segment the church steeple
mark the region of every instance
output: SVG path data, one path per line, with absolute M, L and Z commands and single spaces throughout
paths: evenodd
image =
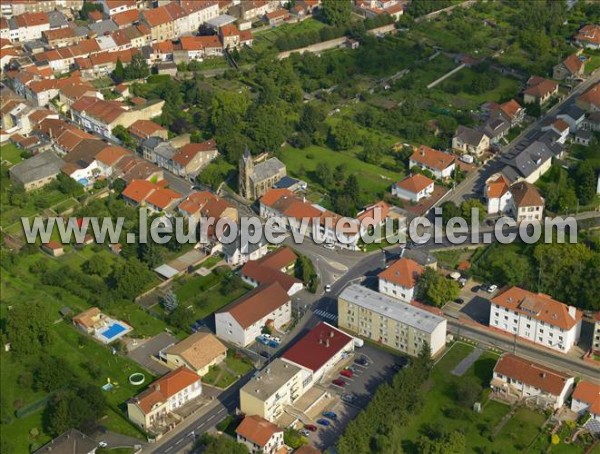
M 247 199 L 251 199 L 253 196 L 251 186 L 251 177 L 254 172 L 254 164 L 252 156 L 249 149 L 246 144 L 243 155 L 240 161 L 239 170 L 239 178 L 238 180 L 239 192 L 241 196 Z

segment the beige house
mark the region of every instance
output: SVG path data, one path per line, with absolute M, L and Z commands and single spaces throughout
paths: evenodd
M 11 181 L 14 185 L 22 187 L 27 191 L 38 189 L 50 183 L 56 179 L 64 164 L 63 160 L 50 151 L 46 151 L 10 167 L 9 174 Z
M 178 150 L 172 157 L 174 173 L 180 176 L 195 176 L 207 165 L 219 155 L 216 144 L 214 140 L 208 140 L 201 143 L 189 143 Z
M 345 288 L 338 298 L 338 326 L 343 329 L 357 334 L 362 337 L 369 339 L 411 356 L 417 356 L 426 343 L 429 347 L 433 356 L 439 353 L 445 347 L 447 322 L 445 318 L 410 304 L 403 303 L 391 297 L 359 285 L 354 284 Z
M 247 446 L 251 453 L 275 454 L 284 444 L 283 433 L 283 429 L 259 416 L 253 415 L 251 416 L 246 416 L 236 429 L 237 441 Z
M 92 307 L 74 317 L 72 321 L 75 326 L 82 331 L 88 334 L 92 334 L 96 329 L 103 326 L 104 320 L 104 314 L 96 307 Z
M 201 332 L 197 332 L 178 343 L 167 348 L 160 352 L 160 358 L 165 362 L 167 366 L 173 369 L 183 366 L 187 367 L 201 376 L 205 375 L 209 370 L 211 366 L 221 363 L 226 358 L 227 352 L 227 348 L 211 333 Z
M 527 82 L 527 88 L 523 91 L 524 103 L 527 104 L 537 104 L 541 106 L 550 100 L 554 96 L 558 94 L 558 83 L 538 76 L 532 76 Z
M 452 148 L 463 153 L 470 154 L 476 156 L 481 156 L 490 146 L 490 139 L 485 133 L 479 130 L 460 125 L 457 130 L 452 142 Z
M 512 197 L 509 203 L 513 215 L 518 222 L 526 220 L 534 220 L 541 221 L 543 218 L 543 214 L 545 203 L 538 190 L 532 184 L 522 181 L 512 185 L 510 188 L 510 192 Z
M 560 80 L 568 80 L 577 78 L 581 77 L 584 73 L 585 66 L 585 62 L 579 58 L 578 54 L 572 54 L 563 61 L 553 67 L 553 79 Z
M 183 366 L 170 372 L 154 382 L 144 391 L 128 401 L 127 408 L 129 420 L 144 430 L 151 433 L 164 433 L 170 425 L 181 418 L 173 414 L 174 411 L 201 395 L 202 391 L 201 380 L 197 374 Z
M 240 411 L 248 416 L 256 415 L 272 422 L 282 415 L 285 406 L 293 404 L 303 393 L 302 370 L 298 367 L 277 358 L 240 389 Z

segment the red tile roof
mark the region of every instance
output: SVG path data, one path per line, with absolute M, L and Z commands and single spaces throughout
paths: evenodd
M 144 139 L 150 137 L 154 135 L 158 132 L 166 132 L 165 128 L 150 120 L 142 120 L 144 119 L 135 121 L 129 128 L 130 133 L 140 138 Z
M 301 283 L 299 280 L 277 269 L 264 266 L 256 261 L 248 261 L 243 267 L 241 271 L 241 276 L 245 277 L 257 282 L 261 285 L 270 284 L 275 282 L 279 283 L 286 293 L 296 284 Z
M 577 74 L 583 69 L 584 63 L 577 54 L 572 54 L 565 59 L 562 63 L 568 69 L 571 74 Z
M 491 199 L 495 198 L 499 198 L 508 192 L 509 186 L 508 182 L 504 176 L 501 174 L 495 179 L 487 182 L 487 197 Z
M 280 199 L 284 197 L 294 197 L 294 193 L 287 189 L 271 189 L 264 194 L 260 199 L 260 203 L 267 206 L 271 206 Z
M 578 101 L 582 101 L 586 103 L 594 106 L 599 109 L 600 105 L 600 83 L 597 83 L 584 93 L 577 98 Z
M 183 365 L 182 367 L 168 373 L 151 384 L 147 389 L 133 398 L 131 402 L 136 403 L 144 413 L 149 413 L 155 404 L 167 402 L 166 401 L 171 397 L 177 394 L 177 393 L 193 384 L 200 381 L 200 377 L 195 373 Z
M 396 186 L 412 193 L 416 194 L 428 187 L 435 182 L 424 175 L 419 174 L 415 174 L 404 179 L 396 184 Z
M 144 19 L 148 25 L 152 28 L 165 24 L 172 21 L 171 17 L 167 9 L 163 6 L 158 8 L 148 10 L 144 10 L 141 14 Z
M 533 76 L 527 81 L 528 88 L 525 89 L 523 93 L 531 96 L 540 98 L 546 96 L 551 93 L 558 89 L 558 85 L 556 82 L 537 76 Z
M 264 447 L 274 435 L 279 432 L 283 432 L 283 429 L 272 423 L 257 415 L 253 415 L 251 416 L 246 416 L 236 429 L 236 433 L 246 439 L 261 447 Z
M 186 166 L 188 164 L 200 153 L 212 152 L 217 150 L 216 144 L 213 140 L 209 140 L 201 143 L 190 143 L 186 145 L 181 148 L 173 155 L 172 159 L 176 162 L 182 166 Z
M 126 110 L 120 102 L 102 100 L 97 98 L 89 97 L 83 97 L 71 105 L 72 110 L 80 113 L 84 112 L 88 115 L 106 124 L 110 124 L 119 118 Z
M 145 200 L 153 192 L 157 190 L 157 185 L 151 182 L 144 180 L 135 179 L 126 187 L 122 193 L 123 196 L 139 204 Z
M 275 270 L 280 270 L 294 264 L 298 258 L 298 257 L 292 249 L 286 246 L 285 246 L 271 252 L 262 258 L 257 261 L 261 266 L 269 268 Z
M 438 170 L 443 170 L 447 168 L 455 162 L 455 157 L 451 155 L 431 148 L 424 145 L 422 145 L 410 156 L 410 161 L 417 162 L 431 168 Z
M 135 9 L 130 10 L 116 14 L 111 17 L 112 21 L 116 23 L 119 27 L 137 22 L 139 19 L 139 10 Z
M 118 162 L 122 158 L 131 154 L 131 152 L 119 146 L 108 146 L 99 152 L 96 156 L 96 160 L 97 160 L 109 166 L 112 166 Z
M 515 118 L 518 112 L 522 107 L 516 100 L 512 99 L 511 100 L 499 105 L 498 107 L 503 113 L 507 115 L 507 117 L 511 120 Z
M 547 367 L 514 355 L 505 353 L 498 361 L 494 369 L 495 373 L 514 379 L 541 390 L 552 395 L 557 396 L 561 394 L 567 381 L 571 377 L 568 375 Z
M 50 23 L 49 22 L 49 18 L 47 13 L 24 13 L 14 17 L 19 28 L 33 27 Z
M 163 210 L 168 208 L 171 204 L 177 200 L 182 198 L 181 194 L 175 191 L 168 188 L 159 188 L 151 193 L 146 199 L 146 202 L 158 208 Z
M 533 207 L 544 206 L 544 201 L 536 187 L 529 183 L 523 181 L 513 184 L 510 189 L 515 205 L 519 208 L 526 207 Z
M 547 295 L 539 293 L 536 294 L 517 287 L 512 287 L 491 300 L 492 303 L 545 322 L 549 324 L 566 330 L 570 330 L 574 326 L 582 319 L 582 312 L 573 308 L 574 316 L 569 313 L 569 306 L 553 299 Z
M 584 380 L 579 382 L 574 392 L 572 398 L 590 405 L 589 412 L 600 416 L 600 385 Z
M 592 24 L 588 24 L 581 28 L 574 38 L 577 41 L 593 43 L 593 44 L 600 45 L 600 25 Z
M 242 328 L 246 329 L 258 321 L 270 314 L 290 301 L 290 297 L 277 281 L 270 284 L 260 286 L 223 308 L 218 312 L 221 313 L 229 312 Z
M 418 279 L 423 272 L 423 268 L 418 263 L 411 259 L 401 258 L 393 263 L 378 275 L 379 278 L 406 288 L 413 288 L 416 286 Z
M 321 322 L 291 347 L 282 355 L 282 359 L 293 363 L 315 372 L 325 365 L 329 360 L 345 348 L 349 343 L 353 342 L 353 337 L 338 329 L 324 322 Z

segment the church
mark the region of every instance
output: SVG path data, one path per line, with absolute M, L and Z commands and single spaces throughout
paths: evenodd
M 286 166 L 278 159 L 274 157 L 268 159 L 268 154 L 264 153 L 253 159 L 248 148 L 246 147 L 244 154 L 240 161 L 239 170 L 239 179 L 238 186 L 240 195 L 249 200 L 257 200 L 276 184 L 280 180 L 286 176 Z

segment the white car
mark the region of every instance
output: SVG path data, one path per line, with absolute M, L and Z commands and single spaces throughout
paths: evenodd
M 271 340 L 278 343 L 281 343 L 281 339 L 278 337 L 272 337 Z
M 99 441 L 101 442 L 98 442 L 99 447 L 100 447 L 104 448 L 108 446 L 107 442 L 103 441 Z
M 330 250 L 334 250 L 335 249 L 335 245 L 332 243 L 325 243 L 324 242 L 323 247 Z
M 328 284 L 324 286 L 324 291 L 327 293 L 331 291 L 331 286 L 332 285 Z
M 491 294 L 495 292 L 498 288 L 498 286 L 494 284 L 493 284 L 489 286 L 488 285 L 487 292 Z

